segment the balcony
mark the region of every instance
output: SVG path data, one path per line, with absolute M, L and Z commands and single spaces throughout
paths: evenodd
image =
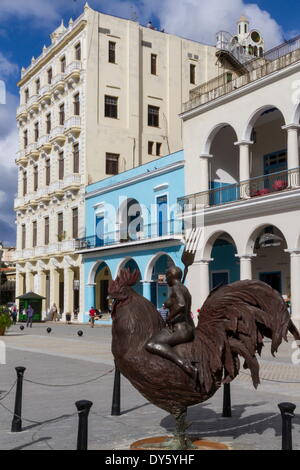
M 48 153 L 51 151 L 52 147 L 52 145 L 50 141 L 50 137 L 49 135 L 45 135 L 41 137 L 40 137 L 38 141 L 38 146 L 39 150 L 43 151 L 47 153 Z
M 173 219 L 160 224 L 149 224 L 142 227 L 141 231 L 129 234 L 127 231 L 121 231 L 107 232 L 100 236 L 95 235 L 77 239 L 77 243 L 76 250 L 102 249 L 106 247 L 116 247 L 120 248 L 126 245 L 133 245 L 171 240 L 182 240 L 183 232 L 181 220 L 173 220 Z
M 22 105 L 17 108 L 17 110 L 16 115 L 18 120 L 26 120 L 27 118 L 27 105 Z
M 63 145 L 66 139 L 65 132 L 65 127 L 62 125 L 60 125 L 56 127 L 51 131 L 51 135 L 50 139 L 52 143 L 56 142 L 59 146 Z
M 207 103 L 247 85 L 266 76 L 283 69 L 300 60 L 300 35 L 266 52 L 262 57 L 254 59 L 243 64 L 243 70 L 239 70 L 239 76 L 233 79 L 230 79 L 227 72 L 191 90 L 189 101 L 183 104 L 183 112 L 186 112 L 196 107 Z
M 51 254 L 55 253 L 60 252 L 60 244 L 58 243 L 53 243 L 55 244 L 48 245 L 46 248 L 46 254 Z
M 81 117 L 79 116 L 72 116 L 66 121 L 65 126 L 65 133 L 68 135 L 70 135 L 76 138 L 80 135 L 81 129 Z
M 75 60 L 68 65 L 66 71 L 66 79 L 68 83 L 72 85 L 74 82 L 78 82 L 80 80 L 80 76 L 82 68 L 82 62 L 78 60 Z
M 37 142 L 35 142 L 30 144 L 29 144 L 27 148 L 27 154 L 30 158 L 37 159 L 39 156 L 38 146 Z
M 77 247 L 78 247 L 78 243 L 77 240 L 71 239 L 73 240 L 66 240 L 61 242 L 60 249 L 63 252 L 74 252 Z
M 39 108 L 39 104 L 38 100 L 39 96 L 37 95 L 32 95 L 28 100 L 27 105 L 29 113 L 32 112 L 37 112 Z
M 51 101 L 51 88 L 49 84 L 47 84 L 40 89 L 39 97 L 39 101 L 42 106 L 43 106 L 50 103 Z
M 178 199 L 178 203 L 186 212 L 195 211 L 210 207 L 218 206 L 244 200 L 250 200 L 254 202 L 260 197 L 290 191 L 299 188 L 300 178 L 299 180 L 300 168 L 287 170 L 257 177 L 239 183 L 227 185 L 222 187 L 186 196 Z
M 79 190 L 81 185 L 81 175 L 77 174 L 74 174 L 70 175 L 65 178 L 64 179 L 62 183 L 64 190 L 75 191 L 75 190 Z
M 37 257 L 45 256 L 47 253 L 47 247 L 45 246 L 39 246 L 34 249 L 34 256 Z
M 48 194 L 50 194 L 58 197 L 62 197 L 64 193 L 63 188 L 63 181 L 58 181 L 54 183 L 48 188 Z
M 25 202 L 24 197 L 17 197 L 16 199 L 15 197 L 14 204 L 14 209 L 16 210 L 18 210 L 16 209 L 21 210 L 25 208 Z
M 27 165 L 28 161 L 27 156 L 27 150 L 25 149 L 21 149 L 23 150 L 19 150 L 16 155 L 16 163 L 19 165 L 23 166 Z
M 63 73 L 57 74 L 54 78 L 52 86 L 52 90 L 54 95 L 57 95 L 64 92 L 66 84 L 65 81 L 65 74 Z

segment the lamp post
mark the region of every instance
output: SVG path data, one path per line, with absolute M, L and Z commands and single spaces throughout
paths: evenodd
M 0 242 L 0 307 L 1 305 L 1 289 L 2 273 L 1 269 L 2 261 L 2 257 L 4 252 L 3 248 L 3 244 L 4 243 Z

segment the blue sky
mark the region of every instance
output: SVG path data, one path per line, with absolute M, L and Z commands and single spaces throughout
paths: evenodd
M 49 35 L 58 25 L 63 17 L 66 25 L 71 17 L 76 18 L 83 10 L 85 0 L 25 0 L 0 0 L 0 79 L 5 81 L 7 89 L 7 104 L 0 104 L 0 174 L 2 178 L 0 182 L 0 239 L 11 244 L 15 243 L 15 230 L 13 206 L 13 200 L 16 189 L 16 180 L 17 176 L 14 161 L 18 143 L 15 119 L 15 110 L 18 103 L 18 89 L 16 84 L 20 76 L 21 66 L 29 66 L 32 56 L 40 56 L 44 44 L 50 45 Z M 156 27 L 163 28 L 168 32 L 210 44 L 214 44 L 216 32 L 221 29 L 234 33 L 236 21 L 242 13 L 249 17 L 251 24 L 262 32 L 268 49 L 299 33 L 300 0 L 288 0 L 284 2 L 277 0 L 258 0 L 251 2 L 247 0 L 112 0 L 90 0 L 89 5 L 93 8 L 109 14 L 132 19 L 136 18 L 141 24 L 146 24 L 150 18 Z

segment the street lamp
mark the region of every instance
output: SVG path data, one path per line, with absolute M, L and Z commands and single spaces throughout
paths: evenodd
M 1 241 L 0 243 L 0 307 L 1 305 L 1 281 L 2 275 L 1 264 L 2 258 L 4 251 L 3 243 Z

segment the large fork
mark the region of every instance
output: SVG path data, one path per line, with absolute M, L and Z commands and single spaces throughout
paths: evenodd
M 200 227 L 187 230 L 184 237 L 185 243 L 185 247 L 182 255 L 181 260 L 185 267 L 182 282 L 183 283 L 185 282 L 188 272 L 189 267 L 194 263 L 195 258 L 200 239 L 202 232 L 201 226 Z

